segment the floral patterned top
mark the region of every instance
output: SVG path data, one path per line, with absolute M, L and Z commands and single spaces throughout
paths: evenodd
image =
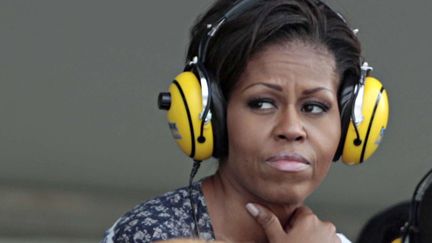
M 191 190 L 191 197 L 189 197 L 189 191 L 187 186 L 167 193 L 138 205 L 130 211 L 117 220 L 112 227 L 105 232 L 103 243 L 120 242 L 150 242 L 175 238 L 189 238 L 194 237 L 194 231 L 192 227 L 195 227 L 194 214 L 192 214 L 192 210 L 190 198 L 193 200 L 200 238 L 204 240 L 214 240 L 215 238 L 204 197 L 201 188 L 201 180 L 193 183 Z
M 167 193 L 138 205 L 117 220 L 111 228 L 106 231 L 102 243 L 123 242 L 138 242 L 140 243 L 177 238 L 191 238 L 195 236 L 194 229 L 195 226 L 194 215 L 196 215 L 200 239 L 205 240 L 215 240 L 214 232 L 211 223 L 203 193 L 201 188 L 202 180 L 192 183 L 191 192 L 191 197 L 189 197 L 189 187 L 184 187 Z M 342 243 L 351 243 L 343 234 L 337 234 Z M 190 198 L 194 201 L 195 214 L 192 214 L 192 210 Z

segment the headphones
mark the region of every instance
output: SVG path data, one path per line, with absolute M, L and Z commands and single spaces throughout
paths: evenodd
M 411 200 L 410 206 L 409 219 L 406 223 L 401 229 L 403 237 L 399 238 L 400 243 L 421 243 L 430 242 L 432 238 L 432 234 L 431 230 L 432 226 L 432 208 L 431 204 L 432 200 L 432 168 L 426 174 L 420 181 L 417 185 Z
M 224 24 L 238 16 L 257 4 L 260 0 L 239 0 L 214 23 L 207 25 L 207 34 L 204 34 L 200 41 L 197 55 L 185 67 L 183 72 L 176 76 L 169 88 L 169 92 L 159 93 L 158 100 L 159 109 L 166 110 L 169 127 L 176 142 L 184 153 L 196 161 L 202 161 L 213 156 L 217 158 L 224 143 L 218 137 L 218 132 L 214 122 L 216 116 L 212 117 L 212 112 L 215 106 L 213 100 L 216 96 L 212 90 L 212 81 L 204 65 L 210 41 Z M 347 164 L 358 164 L 369 158 L 376 150 L 380 143 L 388 122 L 389 106 L 387 93 L 380 81 L 368 75 L 372 69 L 367 63 L 362 62 L 360 79 L 353 85 L 343 85 L 341 89 L 339 104 L 341 111 L 341 139 L 334 158 L 334 162 L 342 156 L 342 161 Z M 344 18 L 324 3 L 317 0 L 315 2 L 324 6 L 336 14 L 342 21 L 346 23 Z

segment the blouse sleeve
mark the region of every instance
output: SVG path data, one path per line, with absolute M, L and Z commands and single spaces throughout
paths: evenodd
M 337 235 L 341 241 L 341 243 L 351 243 L 351 241 L 342 234 L 338 233 L 337 234 Z

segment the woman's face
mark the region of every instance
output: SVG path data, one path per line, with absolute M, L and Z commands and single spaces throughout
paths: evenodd
M 335 67 L 335 58 L 323 47 L 298 41 L 269 46 L 251 58 L 231 93 L 227 107 L 227 122 L 229 149 L 227 160 L 220 169 L 225 176 L 240 189 L 257 199 L 272 203 L 301 203 L 320 183 L 325 178 L 336 150 L 340 137 L 340 119 L 337 96 L 339 82 Z

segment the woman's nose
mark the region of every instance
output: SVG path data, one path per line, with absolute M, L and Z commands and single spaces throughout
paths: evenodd
M 277 121 L 275 125 L 274 132 L 275 137 L 277 140 L 298 141 L 303 141 L 306 137 L 307 134 L 304 126 L 300 111 L 297 111 L 296 108 L 291 106 L 284 111 L 280 113 Z

